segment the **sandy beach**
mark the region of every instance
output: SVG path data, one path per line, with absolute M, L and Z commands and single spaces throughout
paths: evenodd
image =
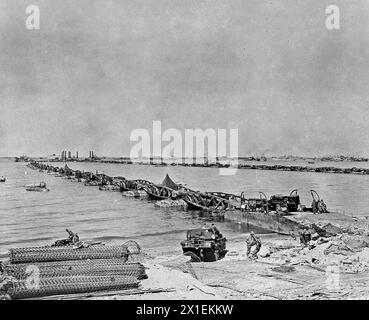
M 324 250 L 335 245 L 340 240 L 336 237 L 318 245 L 312 249 L 300 245 L 299 241 L 289 237 L 283 237 L 275 235 L 266 235 L 262 237 L 263 245 L 257 261 L 246 258 L 244 237 L 237 237 L 228 240 L 228 253 L 224 259 L 214 262 L 189 263 L 189 258 L 182 255 L 180 248 L 176 251 L 171 248 L 160 248 L 145 252 L 144 264 L 147 268 L 148 279 L 141 281 L 141 288 L 146 290 L 151 289 L 168 289 L 170 292 L 164 292 L 128 295 L 114 295 L 106 297 L 93 297 L 89 299 L 148 299 L 159 300 L 182 299 L 213 299 L 217 300 L 232 299 L 301 299 L 305 300 L 318 299 L 368 299 L 367 287 L 369 282 L 369 253 L 366 242 L 354 250 L 356 252 L 348 255 L 338 251 L 325 254 Z

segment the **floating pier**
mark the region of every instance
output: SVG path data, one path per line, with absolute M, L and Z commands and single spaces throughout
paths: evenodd
M 329 229 L 331 234 L 335 234 L 349 230 L 353 227 L 357 229 L 368 224 L 366 220 L 353 217 L 338 213 L 328 213 L 324 204 L 315 191 L 311 190 L 313 198 L 312 208 L 302 206 L 302 210 L 297 210 L 299 197 L 294 189 L 289 196 L 273 196 L 269 199 L 260 191 L 260 198 L 254 199 L 245 199 L 242 193 L 241 196 L 219 192 L 205 192 L 195 191 L 181 185 L 175 184 L 167 175 L 161 185 L 149 181 L 140 179 L 134 180 L 129 180 L 123 177 L 113 177 L 103 174 L 73 170 L 66 165 L 60 168 L 39 162 L 32 162 L 27 165 L 34 169 L 63 176 L 73 181 L 81 181 L 87 186 L 98 186 L 100 190 L 109 191 L 121 191 L 123 196 L 142 198 L 148 198 L 159 200 L 154 204 L 159 207 L 174 207 L 188 210 L 192 209 L 204 211 L 211 217 L 224 219 L 238 223 L 248 224 L 281 234 L 290 234 L 306 227 L 316 226 L 318 228 Z

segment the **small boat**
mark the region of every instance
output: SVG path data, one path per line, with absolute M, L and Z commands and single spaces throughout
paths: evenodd
M 6 178 L 3 176 L 0 177 L 0 182 L 6 182 Z
M 25 187 L 27 192 L 28 191 L 45 192 L 51 191 L 46 187 L 46 183 L 44 182 L 40 182 L 42 183 L 31 185 L 26 185 Z

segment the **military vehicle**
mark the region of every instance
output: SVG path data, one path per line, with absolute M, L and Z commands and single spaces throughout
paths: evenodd
M 273 195 L 268 202 L 269 210 L 274 211 L 276 211 L 278 206 L 283 209 L 284 208 L 285 208 L 287 212 L 295 212 L 299 210 L 300 202 L 300 198 L 297 192 L 297 188 L 288 195 Z
M 226 238 L 216 229 L 210 228 L 195 229 L 187 231 L 187 235 L 186 240 L 182 241 L 181 244 L 184 255 L 192 256 L 192 261 L 202 262 L 200 261 L 207 262 L 216 261 L 224 257 L 227 252 L 226 247 Z

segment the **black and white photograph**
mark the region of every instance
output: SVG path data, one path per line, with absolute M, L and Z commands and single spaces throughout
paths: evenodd
M 163 318 L 179 315 L 234 315 L 239 300 L 369 300 L 369 1 L 358 0 L 0 0 L 0 300 L 121 300 L 135 301 L 133 313 L 137 315 L 155 315 Z M 183 301 L 174 308 L 170 301 Z

